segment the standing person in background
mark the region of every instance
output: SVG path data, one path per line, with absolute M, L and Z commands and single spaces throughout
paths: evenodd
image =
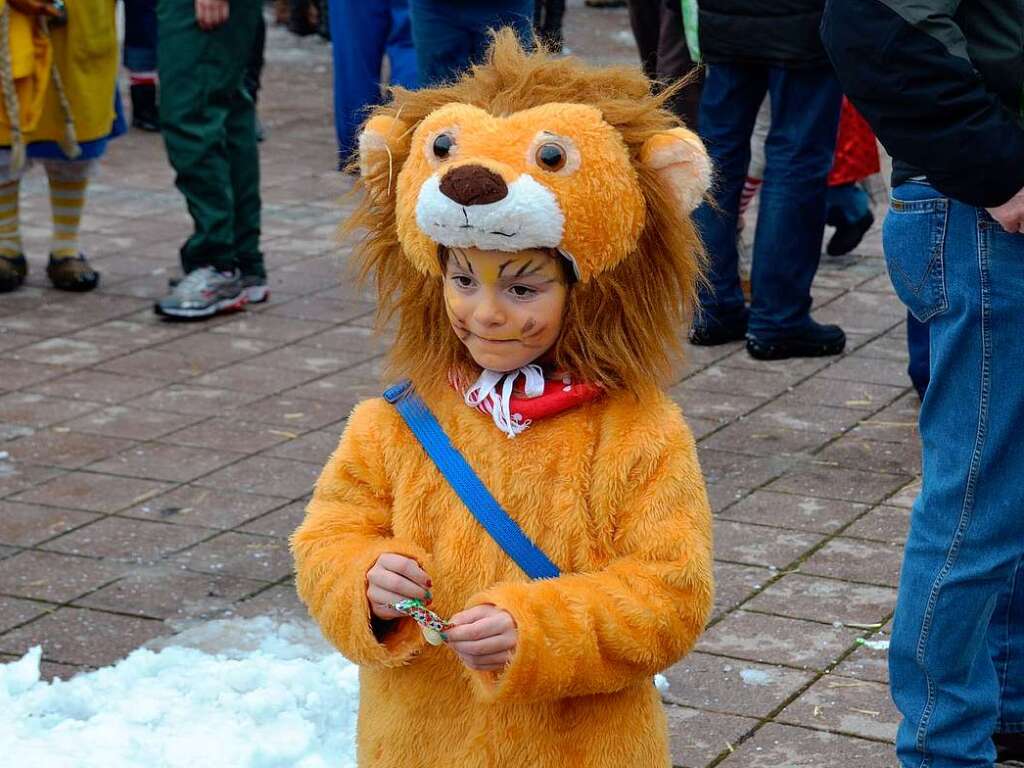
M 534 0 L 409 0 L 412 23 L 412 32 L 421 84 L 426 87 L 439 85 L 454 79 L 473 64 L 479 62 L 491 42 L 489 30 L 507 26 L 513 28 L 523 45 L 529 45 L 533 37 Z
M 407 0 L 330 0 L 328 15 L 333 56 L 334 80 L 334 113 L 337 141 L 339 170 L 343 170 L 355 152 L 358 130 L 369 108 L 381 103 L 382 95 L 381 75 L 383 59 L 387 56 L 390 68 L 390 84 L 416 90 L 419 82 Z
M 46 0 L 14 0 L 0 6 L 0 92 L 0 293 L 17 289 L 27 276 L 28 264 L 22 249 L 19 214 L 20 181 L 30 163 L 41 162 L 48 177 L 54 234 L 46 273 L 55 289 L 78 292 L 94 290 L 100 278 L 80 250 L 79 229 L 90 177 L 98 160 L 105 152 L 108 140 L 124 132 L 125 127 L 116 91 L 118 48 L 114 5 L 107 0 L 79 0 L 62 11 Z
M 158 60 L 163 86 L 160 103 L 161 128 L 170 161 L 176 172 L 176 186 L 184 194 L 195 230 L 180 250 L 185 277 L 154 307 L 157 314 L 168 317 L 199 319 L 269 298 L 265 268 L 259 247 L 261 203 L 254 100 L 245 87 L 245 72 L 256 42 L 262 10 L 261 0 L 158 0 L 159 45 Z
M 535 0 L 533 26 L 536 34 L 550 50 L 556 53 L 562 53 L 564 49 L 563 24 L 565 9 L 565 0 Z
M 681 0 L 628 0 L 631 27 L 636 40 L 644 73 L 650 80 L 665 84 L 671 84 L 695 71 L 697 64 L 688 44 Z M 702 79 L 699 75 L 675 95 L 668 106 L 676 114 L 692 129 L 696 131 L 702 83 Z
M 132 125 L 142 131 L 159 132 L 159 118 L 157 94 L 157 29 L 156 0 L 125 0 L 125 24 L 123 50 L 123 63 L 129 73 L 130 91 L 132 110 Z
M 1019 107 L 1024 85 L 1024 13 L 1018 0 L 841 0 L 828 3 L 821 34 L 846 92 L 893 157 L 892 200 L 882 233 L 885 256 L 895 291 L 928 333 L 931 350 L 930 377 L 920 414 L 923 461 L 923 487 L 914 504 L 902 569 L 889 656 L 892 696 L 903 717 L 897 736 L 897 755 L 903 768 L 990 768 L 994 761 L 1024 760 L 1024 484 L 1020 481 L 1024 462 L 1024 389 L 1020 383 L 1024 344 L 1024 127 Z
M 818 266 L 825 223 L 827 180 L 832 165 L 842 92 L 816 33 L 825 0 L 795 0 L 783 6 L 769 0 L 701 0 L 699 7 L 700 52 L 708 65 L 700 109 L 699 128 L 718 174 L 715 203 L 702 205 L 695 216 L 709 254 L 709 290 L 702 295 L 703 313 L 690 332 L 692 344 L 715 345 L 745 339 L 749 355 L 762 360 L 839 354 L 845 346 L 845 335 L 839 326 L 818 324 L 810 317 L 811 285 Z M 754 245 L 750 309 L 746 306 L 738 269 L 737 230 L 738 209 L 750 159 L 750 141 L 756 117 L 766 93 L 770 97 L 771 123 L 766 142 L 766 167 Z

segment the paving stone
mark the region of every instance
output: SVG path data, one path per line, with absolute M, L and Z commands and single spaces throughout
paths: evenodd
M 148 440 L 158 438 L 204 420 L 201 415 L 190 415 L 147 410 L 121 405 L 99 409 L 84 417 L 68 422 L 65 426 L 70 429 L 117 437 L 139 440 Z
M 715 600 L 712 618 L 715 619 L 747 599 L 778 575 L 775 571 L 765 568 L 716 561 L 714 565 L 715 583 Z
M 218 529 L 231 529 L 283 505 L 285 501 L 281 498 L 190 485 L 186 485 L 149 499 L 123 511 L 122 516 Z
M 129 402 L 132 407 L 144 410 L 153 410 L 204 416 L 220 416 L 226 411 L 245 405 L 259 399 L 259 394 L 219 388 L 194 386 L 190 384 L 174 384 Z
M 87 512 L 26 504 L 10 501 L 0 501 L 0 543 L 16 546 L 30 547 L 38 543 L 95 520 L 99 516 Z
M 94 668 L 87 665 L 69 665 L 40 660 L 40 679 L 46 682 L 51 682 L 56 679 L 69 680 L 77 674 L 81 672 L 90 670 Z M 0 664 L 12 662 L 19 660 L 23 655 L 0 653 Z
M 340 323 L 369 314 L 374 311 L 374 305 L 367 302 L 354 301 L 348 302 L 312 296 L 299 298 L 273 307 L 267 311 L 270 315 L 325 322 Z
M 888 644 L 890 637 L 887 626 L 882 632 L 874 636 L 866 643 L 859 647 L 834 669 L 834 675 L 872 681 L 887 685 L 889 684 L 888 654 Z
M 294 584 L 288 583 L 271 587 L 250 598 L 236 604 L 232 610 L 233 614 L 240 617 L 248 617 L 271 616 L 278 620 L 309 621 L 308 608 L 299 600 Z
M 27 622 L 52 610 L 52 606 L 44 603 L 15 598 L 0 596 L 0 635 L 16 626 Z
M 104 360 L 124 354 L 124 348 L 111 344 L 97 344 L 86 340 L 60 337 L 52 337 L 19 349 L 13 354 L 18 360 L 67 368 L 79 368 L 96 364 Z
M 218 471 L 199 479 L 196 484 L 204 487 L 236 489 L 241 492 L 277 496 L 294 499 L 309 493 L 322 469 L 321 465 L 259 455 L 238 462 Z
M 816 377 L 797 385 L 789 396 L 800 402 L 874 412 L 893 402 L 906 391 L 906 387 Z
M 0 561 L 0 593 L 58 603 L 69 601 L 101 586 L 122 575 L 124 571 L 124 565 L 42 551 L 24 551 Z
M 735 660 L 699 653 L 693 653 L 664 673 L 671 686 L 662 694 L 665 700 L 675 704 L 726 713 L 759 717 L 766 717 L 786 700 L 808 684 L 814 677 L 813 673 L 789 668 Z
M 921 453 L 920 446 L 911 442 L 898 443 L 867 440 L 863 438 L 863 433 L 845 435 L 826 447 L 817 456 L 823 461 L 830 462 L 841 467 L 907 476 L 921 473 Z
M 114 663 L 144 643 L 156 637 L 170 633 L 170 628 L 160 621 L 124 616 L 77 608 L 62 608 L 0 637 L 0 650 L 21 655 L 34 645 L 42 645 L 44 658 L 58 662 L 83 665 L 106 666 Z
M 840 732 L 866 738 L 891 741 L 895 739 L 899 716 L 889 694 L 888 686 L 874 682 L 827 675 L 815 683 L 803 694 L 777 716 L 777 721 Z
M 808 532 L 833 533 L 865 513 L 868 507 L 857 503 L 763 490 L 756 490 L 720 513 L 720 518 L 742 522 L 788 528 Z
M 896 592 L 892 588 L 847 582 L 796 574 L 786 574 L 746 604 L 744 609 L 828 623 L 838 622 L 863 626 L 878 624 L 888 618 L 895 606 Z
M 823 540 L 821 535 L 715 519 L 715 556 L 722 560 L 764 567 L 780 569 L 792 563 Z
M 131 441 L 117 438 L 74 431 L 67 428 L 41 429 L 30 435 L 10 443 L 2 444 L 3 449 L 8 452 L 12 461 L 55 466 L 70 469 L 77 469 L 118 452 L 132 445 Z
M 767 490 L 781 491 L 791 493 L 803 493 L 810 496 L 866 503 L 876 503 L 884 499 L 902 486 L 910 479 L 910 475 L 893 475 L 827 466 L 818 464 L 804 467 L 790 472 L 766 486 Z
M 756 488 L 783 474 L 798 462 L 791 457 L 783 456 L 765 456 L 753 457 L 717 450 L 701 445 L 697 451 L 706 482 L 725 484 L 740 488 Z
M 171 487 L 168 483 L 76 471 L 68 473 L 48 482 L 18 494 L 14 499 L 25 502 L 105 513 L 112 513 L 137 503 Z
M 801 400 L 792 393 L 778 398 L 767 404 L 750 417 L 750 421 L 802 431 L 810 431 L 830 435 L 841 433 L 858 423 L 863 417 L 862 412 L 849 408 L 840 408 L 822 405 L 813 405 Z
M 738 417 L 746 414 L 763 404 L 763 399 L 749 396 L 723 393 L 712 395 L 696 391 L 673 388 L 668 391 L 669 396 L 676 400 L 682 409 L 687 420 L 691 418 L 704 418 L 713 420 L 719 423 L 727 423 Z
M 830 541 L 802 564 L 801 571 L 806 574 L 827 576 L 832 578 L 893 587 L 897 586 L 902 558 L 902 547 L 882 543 L 839 537 Z
M 290 393 L 266 398 L 237 408 L 236 412 L 241 418 L 279 428 L 282 432 L 297 433 L 323 428 L 348 417 L 351 407 L 340 407 L 335 403 L 299 398 Z M 380 387 L 375 387 L 373 391 L 378 396 L 384 390 Z
M 51 551 L 132 562 L 149 562 L 159 559 L 211 536 L 211 530 L 181 525 L 160 523 L 117 517 L 106 517 L 46 543 L 41 548 Z
M 702 441 L 701 445 L 713 449 L 725 450 L 748 455 L 767 456 L 775 456 L 787 454 L 808 454 L 821 447 L 832 438 L 828 435 L 813 431 L 801 431 L 751 418 L 745 418 L 728 425 Z
M 300 369 L 291 369 L 271 368 L 264 365 L 261 357 L 250 363 L 237 363 L 206 374 L 194 380 L 194 384 L 206 387 L 222 388 L 264 396 L 274 394 L 317 378 L 320 374 Z
M 907 509 L 911 509 L 921 490 L 921 481 L 919 477 L 905 486 L 892 496 L 885 501 L 887 505 L 894 506 Z
M 869 539 L 895 544 L 905 544 L 909 530 L 910 520 L 910 509 L 893 506 L 882 505 L 873 509 L 844 532 L 846 536 Z
M 688 768 L 702 768 L 720 755 L 729 751 L 735 743 L 752 731 L 759 724 L 756 719 L 728 715 L 669 705 L 666 709 L 673 765 Z
M 877 768 L 896 764 L 894 748 L 887 744 L 818 731 L 769 723 L 721 764 L 724 768 L 824 768 Z
M 337 419 L 347 417 L 356 404 L 364 400 L 380 396 L 384 388 L 378 382 L 353 379 L 347 371 L 324 377 L 287 391 L 289 397 L 326 402 L 331 404 L 330 411 Z
M 266 452 L 269 456 L 296 460 L 323 465 L 338 446 L 341 431 L 332 429 L 311 432 L 295 439 L 280 443 Z
M 97 366 L 99 370 L 136 377 L 154 379 L 162 385 L 186 380 L 222 366 L 224 362 L 216 359 L 206 358 L 201 359 L 191 358 L 180 353 L 147 348 L 112 360 L 106 361 Z
M 53 398 L 29 392 L 12 392 L 0 396 L 0 421 L 17 424 L 29 425 L 36 428 L 48 426 L 72 419 L 94 410 L 98 407 L 96 404 L 59 398 Z
M 234 418 L 204 418 L 198 422 L 160 438 L 161 442 L 209 449 L 216 451 L 228 451 L 245 455 L 260 452 L 270 447 L 298 437 L 299 433 L 264 424 L 250 423 Z
M 703 635 L 697 646 L 699 651 L 769 664 L 783 664 L 802 668 L 825 669 L 846 652 L 863 632 L 830 625 L 739 610 L 729 615 Z
M 302 340 L 303 345 L 321 349 L 332 349 L 348 351 L 353 350 L 360 350 L 369 356 L 382 354 L 389 345 L 390 338 L 388 334 L 377 336 L 372 329 L 351 325 L 335 326 Z M 281 322 L 305 322 L 281 318 Z
M 240 527 L 240 531 L 285 539 L 289 537 L 304 520 L 308 504 L 308 500 L 300 500 L 287 505 L 260 517 Z
M 91 471 L 133 477 L 182 482 L 187 482 L 243 458 L 244 454 L 157 443 L 144 443 L 88 466 Z
M 787 378 L 779 373 L 769 371 L 763 368 L 753 369 L 727 368 L 720 365 L 712 365 L 684 380 L 678 388 L 684 392 L 698 390 L 706 393 L 740 395 L 760 400 L 774 397 L 786 391 L 790 385 Z M 689 399 L 684 398 L 684 409 Z
M 66 473 L 65 471 L 57 468 L 34 465 L 25 465 L 5 460 L 0 460 L 0 498 L 9 497 Z
M 55 397 L 60 397 L 112 405 L 137 397 L 157 389 L 161 384 L 155 380 L 105 372 L 96 370 L 83 370 L 33 386 L 33 391 Z
M 258 339 L 213 333 L 212 331 L 204 330 L 154 347 L 157 351 L 182 354 L 188 360 L 198 362 L 213 361 L 222 366 L 256 356 L 278 346 L 279 342 L 268 339 Z
M 276 581 L 292 573 L 293 563 L 286 541 L 262 536 L 232 532 L 226 532 L 177 556 L 176 561 L 197 572 L 220 574 L 265 581 Z
M 249 337 L 264 340 L 287 342 L 294 342 L 304 338 L 304 343 L 309 343 L 309 338 L 323 332 L 329 332 L 332 327 L 331 323 L 271 316 L 264 316 L 246 313 L 244 317 L 234 318 L 230 324 L 210 329 L 212 332 L 225 334 L 234 337 Z
M 39 340 L 38 336 L 17 332 L 4 326 L 0 326 L 0 352 L 6 352 L 35 342 Z
M 203 574 L 186 571 L 183 567 L 163 564 L 136 572 L 76 601 L 75 605 L 155 618 L 168 619 L 178 622 L 191 619 L 209 620 L 228 613 L 235 602 L 265 586 L 265 582 L 238 578 L 232 576 Z
M 855 355 L 842 358 L 823 371 L 821 375 L 825 378 L 831 378 L 895 386 L 905 386 L 907 380 L 906 365 L 901 361 L 882 359 L 873 357 L 859 356 Z
M 0 361 L 0 368 L 4 372 L 0 380 L 0 391 L 7 390 L 14 391 L 21 390 L 60 376 L 68 371 L 58 366 L 40 364 L 17 359 L 12 356 L 1 356 Z

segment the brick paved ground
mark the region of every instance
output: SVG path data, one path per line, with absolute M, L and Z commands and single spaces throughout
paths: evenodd
M 327 48 L 273 32 L 262 114 L 272 133 L 264 148 L 265 246 L 274 295 L 271 304 L 204 324 L 165 324 L 153 318 L 150 302 L 163 291 L 188 223 L 157 137 L 134 133 L 116 143 L 91 194 L 84 240 L 104 278 L 100 292 L 67 296 L 48 289 L 43 273 L 48 213 L 38 172 L 28 186 L 24 217 L 32 271 L 27 288 L 0 299 L 0 661 L 8 661 L 41 642 L 48 674 L 62 676 L 112 662 L 143 643 L 197 620 L 225 614 L 303 613 L 294 596 L 284 537 L 298 524 L 313 482 L 355 401 L 378 390 L 376 362 L 381 354 L 368 329 L 372 304 L 355 292 L 343 270 L 344 253 L 331 243 L 345 182 L 334 173 Z M 679 767 L 889 766 L 897 717 L 887 696 L 884 652 L 860 643 L 884 638 L 893 607 L 901 549 L 919 466 L 915 399 L 905 376 L 903 312 L 890 291 L 874 231 L 854 257 L 825 260 L 814 288 L 817 319 L 841 323 L 851 339 L 847 355 L 837 359 L 761 363 L 751 360 L 739 346 L 693 351 L 690 369 L 674 390 L 697 434 L 717 520 L 718 602 L 713 624 L 696 652 L 669 672 L 668 710 Z M 633 62 L 625 12 L 587 10 L 578 2 L 570 4 L 567 44 L 590 59 Z

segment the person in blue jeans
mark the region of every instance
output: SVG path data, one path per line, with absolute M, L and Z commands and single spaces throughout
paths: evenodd
M 328 15 L 333 56 L 334 92 L 334 111 L 339 169 L 345 169 L 357 147 L 358 130 L 367 115 L 367 108 L 379 104 L 382 98 L 381 79 L 383 58 L 387 56 L 390 68 L 390 84 L 410 89 L 418 88 L 420 83 L 418 74 L 407 0 L 329 0 Z
M 533 40 L 534 0 L 408 0 L 412 18 L 412 31 L 421 83 L 425 86 L 435 86 L 456 78 L 473 63 L 480 61 L 490 43 L 489 30 L 507 26 L 513 28 L 525 46 Z
M 892 201 L 883 229 L 884 256 L 895 290 L 912 315 L 911 334 L 927 333 L 930 377 L 919 414 L 924 460 L 922 490 L 914 505 L 901 575 L 889 655 L 892 696 L 903 717 L 897 736 L 897 755 L 903 768 L 991 768 L 996 761 L 1024 760 L 1024 314 L 1024 129 L 1018 108 L 1024 85 L 1024 16 L 1017 0 L 829 0 L 821 35 L 848 94 L 893 157 Z M 911 340 L 912 359 L 920 363 L 921 353 L 920 338 Z
M 717 174 L 714 201 L 703 204 L 694 215 L 709 255 L 709 284 L 702 296 L 702 311 L 691 328 L 690 343 L 711 346 L 745 339 L 748 353 L 759 360 L 837 354 L 845 347 L 845 333 L 836 325 L 820 325 L 810 318 L 810 288 L 819 263 L 826 216 L 827 180 L 833 161 L 842 94 L 816 33 L 824 0 L 793 0 L 782 14 L 767 0 L 703 0 L 699 5 L 700 52 L 708 66 L 697 124 Z M 736 232 L 740 200 L 750 160 L 750 142 L 757 114 L 767 92 L 771 108 L 771 125 L 765 145 L 766 167 L 754 244 L 751 284 L 751 304 L 748 310 L 740 282 Z

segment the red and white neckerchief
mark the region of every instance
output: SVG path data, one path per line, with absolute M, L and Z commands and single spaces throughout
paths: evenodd
M 463 395 L 467 405 L 491 416 L 496 426 L 511 439 L 528 428 L 535 420 L 555 415 L 601 396 L 604 391 L 595 385 L 574 383 L 569 376 L 558 379 L 545 379 L 541 365 L 531 364 L 510 372 L 483 370 L 475 383 L 466 388 L 453 378 L 452 383 Z M 520 376 L 524 379 L 521 390 L 515 386 Z

